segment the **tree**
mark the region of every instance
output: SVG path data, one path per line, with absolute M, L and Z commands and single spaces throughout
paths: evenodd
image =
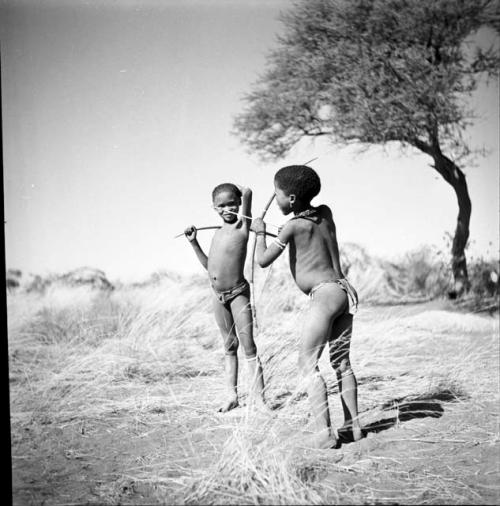
M 475 115 L 468 109 L 465 98 L 475 90 L 482 73 L 490 77 L 498 75 L 499 61 L 498 47 L 483 49 L 473 46 L 472 37 L 483 25 L 492 27 L 497 38 L 500 31 L 499 2 L 487 0 L 301 0 L 281 17 L 286 30 L 278 40 L 278 46 L 268 57 L 266 69 L 245 99 L 245 108 L 235 119 L 235 131 L 250 150 L 265 159 L 275 160 L 283 156 L 302 138 L 326 136 L 334 143 L 341 145 L 352 143 L 367 145 L 397 142 L 403 148 L 414 147 L 433 158 L 433 167 L 455 191 L 459 209 L 452 247 L 452 268 L 455 284 L 452 294 L 460 294 L 469 287 L 465 249 L 469 236 L 471 204 L 465 175 L 459 166 L 471 153 L 463 139 L 464 131 Z

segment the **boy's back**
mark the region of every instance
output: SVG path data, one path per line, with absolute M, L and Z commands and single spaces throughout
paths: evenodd
M 293 276 L 298 286 L 304 293 L 308 294 L 312 288 L 323 282 L 343 278 L 340 266 L 335 227 L 329 207 L 321 204 L 314 212 L 304 216 L 296 216 L 287 223 L 279 235 L 279 239 L 285 243 L 289 243 L 290 268 Z

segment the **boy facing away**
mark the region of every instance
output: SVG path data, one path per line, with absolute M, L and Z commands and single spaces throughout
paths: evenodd
M 241 341 L 252 381 L 249 399 L 264 408 L 264 386 L 262 369 L 257 356 L 257 351 L 253 336 L 253 323 L 250 302 L 250 287 L 244 276 L 244 269 L 251 219 L 251 209 L 252 193 L 250 189 L 228 183 L 224 183 L 214 188 L 212 195 L 213 205 L 223 222 L 222 226 L 213 236 L 208 256 L 203 251 L 196 238 L 197 231 L 194 226 L 187 227 L 184 232 L 203 267 L 207 270 L 212 290 L 212 302 L 215 318 L 223 338 L 225 354 L 225 367 L 227 390 L 227 400 L 218 411 L 225 412 L 235 408 L 239 405 L 237 388 L 238 368 L 237 349 Z
M 299 368 L 305 380 L 315 426 L 315 433 L 312 439 L 312 445 L 319 448 L 331 448 L 337 446 L 337 437 L 331 425 L 326 386 L 318 367 L 318 361 L 326 343 L 329 342 L 330 362 L 336 373 L 344 415 L 344 429 L 352 431 L 352 438 L 357 442 L 363 435 L 358 419 L 357 392 L 357 382 L 351 367 L 349 354 L 353 317 L 350 313 L 350 302 L 357 304 L 357 294 L 344 277 L 341 269 L 335 226 L 330 208 L 324 204 L 316 208 L 311 205 L 311 201 L 320 191 L 320 179 L 314 170 L 307 166 L 295 165 L 282 168 L 276 174 L 274 180 L 276 201 L 283 214 L 287 215 L 293 212 L 294 217 L 283 226 L 277 238 L 267 248 L 265 236 L 265 223 L 259 218 L 254 220 L 252 228 L 257 233 L 256 259 L 261 267 L 267 267 L 280 255 L 288 243 L 291 273 L 299 289 L 311 297 L 310 307 L 304 321 L 299 353 Z

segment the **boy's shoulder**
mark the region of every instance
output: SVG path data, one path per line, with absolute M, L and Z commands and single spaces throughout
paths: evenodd
M 317 207 L 316 208 L 316 209 L 318 212 L 319 213 L 327 215 L 331 215 L 332 213 L 331 209 L 328 205 L 322 204 Z
M 323 219 L 330 223 L 333 223 L 333 216 L 331 208 L 327 205 L 324 205 L 324 204 L 317 207 L 318 215 L 322 221 L 322 219 Z
M 301 222 L 303 223 L 309 221 L 316 223 L 320 223 L 323 218 L 332 219 L 332 213 L 330 208 L 326 205 L 322 204 L 302 212 L 290 219 L 290 222 Z
M 279 236 L 281 236 L 284 238 L 289 238 L 294 235 L 297 230 L 297 225 L 299 220 L 298 220 L 291 218 L 293 219 L 290 219 L 281 226 L 279 230 Z
M 301 214 L 293 217 L 284 224 L 281 230 L 289 234 L 303 230 L 312 227 L 314 223 L 319 223 L 323 219 L 332 220 L 332 212 L 329 206 L 323 204 L 314 208 L 314 212 Z

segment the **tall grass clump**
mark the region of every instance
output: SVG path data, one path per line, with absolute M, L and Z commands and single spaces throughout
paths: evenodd
M 471 300 L 470 306 L 477 311 L 485 310 L 494 311 L 499 309 L 500 289 L 500 282 L 499 278 L 500 268 L 500 262 L 495 260 L 486 260 L 482 258 L 472 260 L 469 265 L 469 279 L 471 284 L 469 294 Z
M 197 475 L 191 486 L 191 491 L 186 498 L 186 504 L 271 504 L 276 505 L 299 504 L 324 504 L 325 490 L 317 490 L 315 480 L 319 472 L 314 470 L 314 466 L 307 465 L 307 457 L 293 449 L 293 443 L 297 444 L 297 438 L 293 441 L 280 439 L 283 421 L 259 419 L 257 415 L 251 415 L 244 418 L 240 423 L 233 426 L 231 434 L 224 445 L 217 461 L 210 472 Z M 316 468 L 321 468 L 320 459 L 316 459 Z
M 427 246 L 416 249 L 405 254 L 399 262 L 391 265 L 397 272 L 395 278 L 399 279 L 403 293 L 409 295 L 431 299 L 445 295 L 448 288 L 451 282 L 451 273 L 449 267 L 443 259 L 443 255 L 440 250 Z
M 11 410 L 29 417 L 48 416 L 55 420 L 62 419 L 78 406 L 80 411 L 86 405 L 88 413 L 99 411 L 103 414 L 110 408 L 110 402 L 96 404 L 95 399 L 107 395 L 109 401 L 123 395 L 119 387 L 132 380 L 152 384 L 174 377 L 186 377 L 212 373 L 219 369 L 219 357 L 210 351 L 215 349 L 215 329 L 206 332 L 208 318 L 207 295 L 195 282 L 189 281 L 183 284 L 166 281 L 162 283 L 107 292 L 84 287 L 51 287 L 44 295 L 34 298 L 32 294 L 20 293 L 9 297 L 9 369 L 12 392 L 23 391 L 22 395 L 11 395 Z M 28 298 L 32 304 L 30 312 L 23 309 Z M 203 349 L 205 359 L 199 360 Z
M 441 298 L 447 298 L 453 283 L 449 254 L 434 246 L 423 246 L 410 251 L 393 260 L 387 260 L 368 255 L 364 249 L 356 245 L 346 244 L 341 256 L 343 270 L 357 290 L 361 300 L 365 303 L 376 304 L 391 304 L 423 302 Z M 475 310 L 498 309 L 500 289 L 499 276 L 500 269 L 498 260 L 470 257 L 468 265 L 470 288 L 457 303 L 461 307 Z

